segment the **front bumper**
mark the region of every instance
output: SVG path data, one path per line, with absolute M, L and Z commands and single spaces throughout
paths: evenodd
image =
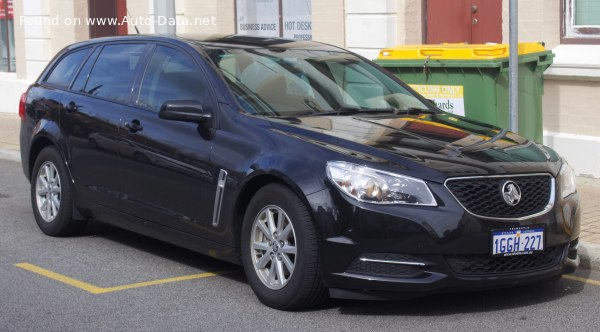
M 579 198 L 577 192 L 564 199 L 557 197 L 553 209 L 545 214 L 523 220 L 499 220 L 478 218 L 466 212 L 443 186 L 428 183 L 440 205 L 436 207 L 426 207 L 399 205 L 389 206 L 366 204 L 352 200 L 332 188 L 308 196 L 320 234 L 320 254 L 323 277 L 332 297 L 341 298 L 376 299 L 412 297 L 432 293 L 506 287 L 556 278 L 563 274 L 574 272 L 578 265 L 577 242 L 580 226 Z M 545 252 L 540 254 L 495 258 L 490 257 L 491 229 L 533 225 L 544 225 L 546 232 Z

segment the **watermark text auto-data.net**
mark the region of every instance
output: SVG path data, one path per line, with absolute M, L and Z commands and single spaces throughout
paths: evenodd
M 125 16 L 121 18 L 113 17 L 89 17 L 85 18 L 73 17 L 63 17 L 57 15 L 55 16 L 48 16 L 42 17 L 20 16 L 19 21 L 20 25 L 40 26 L 49 25 L 55 25 L 80 26 L 84 25 L 93 26 L 120 26 L 124 25 L 143 26 L 152 26 L 156 25 L 163 26 L 217 26 L 217 19 L 215 16 L 207 17 L 197 17 L 193 18 L 181 17 L 173 17 L 159 16 L 145 17 L 141 16 L 137 17 L 133 17 Z

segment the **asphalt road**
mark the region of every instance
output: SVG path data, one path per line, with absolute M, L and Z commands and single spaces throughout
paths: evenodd
M 297 330 L 370 331 L 386 330 L 463 331 L 514 331 L 600 331 L 600 274 L 582 270 L 577 273 L 581 280 L 563 279 L 555 283 L 542 283 L 531 286 L 483 292 L 439 295 L 398 302 L 370 302 L 330 300 L 320 307 L 302 312 L 282 312 L 263 306 L 254 296 L 239 267 L 122 230 L 98 223 L 91 224 L 83 236 L 68 238 L 53 238 L 43 235 L 36 226 L 31 211 L 28 186 L 18 163 L 0 159 L 0 331 L 102 331 L 106 330 L 165 331 L 293 331 Z M 204 274 L 218 271 L 233 271 L 223 275 Z

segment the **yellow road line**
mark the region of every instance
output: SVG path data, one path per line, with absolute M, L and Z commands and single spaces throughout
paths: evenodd
M 563 275 L 562 278 L 581 282 L 586 283 L 597 286 L 600 286 L 600 281 L 596 280 L 579 277 L 571 275 Z
M 130 289 L 150 286 L 175 282 L 211 277 L 231 273 L 237 271 L 225 271 L 209 272 L 183 276 L 148 281 L 106 288 L 100 287 L 75 279 L 57 273 L 34 265 L 29 263 L 18 263 L 15 266 L 43 276 L 63 283 L 86 291 L 93 294 L 100 294 Z

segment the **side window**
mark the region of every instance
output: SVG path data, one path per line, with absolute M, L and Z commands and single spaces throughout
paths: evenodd
M 80 92 L 84 92 L 84 88 L 96 59 L 102 48 L 103 47 L 97 47 L 82 67 L 73 84 L 71 88 L 74 91 Z
M 62 58 L 59 62 L 53 69 L 51 73 L 47 76 L 46 81 L 48 83 L 64 88 L 68 87 L 75 76 L 81 64 L 89 53 L 91 48 L 87 48 L 85 49 L 76 51 L 68 54 Z
M 195 100 L 200 101 L 209 100 L 210 96 L 208 92 L 204 76 L 191 58 L 177 50 L 168 47 L 158 46 L 155 51 L 147 67 L 142 83 L 138 100 L 138 105 L 148 108 L 156 112 L 160 110 L 161 105 L 166 101 L 171 100 Z
M 119 102 L 128 102 L 135 74 L 137 68 L 140 64 L 140 59 L 144 52 L 147 46 L 142 44 L 121 44 L 119 45 L 108 45 L 104 47 L 94 65 L 84 89 L 85 93 L 95 96 L 110 99 Z

